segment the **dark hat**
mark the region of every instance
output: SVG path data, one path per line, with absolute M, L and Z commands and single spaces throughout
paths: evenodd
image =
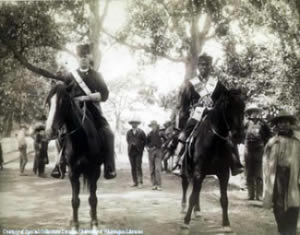
M 271 123 L 275 124 L 277 123 L 281 120 L 288 120 L 291 124 L 295 124 L 297 119 L 296 118 L 295 116 L 285 110 L 281 110 L 272 120 L 271 118 Z
M 137 120 L 132 120 L 127 123 L 131 124 L 141 124 L 141 122 Z
M 159 125 L 156 120 L 152 120 L 148 126 L 151 127 L 155 126 L 159 126 Z
M 250 113 L 254 111 L 261 111 L 261 109 L 255 104 L 250 104 L 250 105 L 246 107 L 245 111 L 246 113 Z
M 204 62 L 208 62 L 206 63 L 210 65 L 212 64 L 212 57 L 208 55 L 205 53 L 204 53 L 198 57 L 198 64 L 201 62 L 206 61 Z
M 27 128 L 27 125 L 25 123 L 21 123 L 20 126 L 20 128 Z
M 91 44 L 87 44 L 88 43 L 84 44 L 79 44 L 76 48 L 77 55 L 80 57 L 83 57 L 89 55 L 91 52 L 91 48 L 92 48 Z

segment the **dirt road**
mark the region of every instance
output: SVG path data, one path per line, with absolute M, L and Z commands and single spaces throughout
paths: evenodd
M 221 209 L 219 203 L 219 190 L 217 181 L 213 178 L 206 179 L 201 196 L 202 217 L 192 220 L 189 231 L 179 228 L 183 221 L 183 216 L 180 212 L 181 189 L 179 177 L 163 173 L 163 191 L 157 191 L 151 190 L 147 161 L 144 162 L 144 187 L 140 189 L 130 187 L 131 181 L 129 164 L 126 155 L 119 155 L 117 160 L 118 166 L 118 177 L 113 180 L 104 180 L 102 177 L 98 183 L 98 216 L 100 224 L 99 230 L 103 234 L 128 234 L 165 235 L 188 234 L 192 235 L 201 234 L 225 234 L 221 227 Z M 49 177 L 45 178 L 39 178 L 32 173 L 32 153 L 29 157 L 29 162 L 26 167 L 28 176 L 19 176 L 18 167 L 18 162 L 13 160 L 19 155 L 15 152 L 6 155 L 5 157 L 9 163 L 5 165 L 5 169 L 0 172 L 0 233 L 5 234 L 61 234 L 69 233 L 69 221 L 71 217 L 71 189 L 68 179 L 61 180 Z M 233 232 L 227 234 L 276 234 L 276 227 L 272 212 L 261 208 L 260 203 L 246 201 L 246 191 L 241 191 L 236 185 L 231 185 L 228 192 L 229 198 L 229 214 Z M 87 189 L 81 189 L 81 203 L 79 213 L 81 233 L 86 234 L 84 229 L 89 229 L 89 210 Z M 50 159 L 52 163 L 47 166 L 47 174 L 52 168 L 55 156 L 52 148 L 50 148 Z

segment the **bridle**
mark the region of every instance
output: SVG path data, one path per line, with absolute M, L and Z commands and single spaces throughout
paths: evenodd
M 83 114 L 80 124 L 80 126 L 75 129 L 70 131 L 71 132 L 62 133 L 60 137 L 61 138 L 63 139 L 64 138 L 68 136 L 71 136 L 72 135 L 82 128 L 85 120 L 86 120 L 86 102 L 83 102 Z M 60 129 L 63 127 L 59 128 Z
M 225 109 L 227 108 L 227 104 L 225 108 L 223 108 L 222 112 L 222 116 L 226 126 L 226 132 L 227 132 L 229 133 L 225 136 L 224 136 L 219 133 L 218 132 L 214 127 L 212 123 L 211 126 L 210 124 L 211 130 L 213 133 L 214 134 L 221 139 L 227 141 L 229 138 L 229 134 L 231 130 L 230 126 L 229 126 L 225 113 Z

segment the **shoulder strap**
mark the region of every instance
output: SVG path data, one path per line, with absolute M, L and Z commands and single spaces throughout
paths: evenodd
M 90 89 L 89 89 L 79 74 L 78 71 L 74 70 L 71 72 L 76 81 L 81 88 L 86 94 L 87 95 L 93 94 L 92 93 Z

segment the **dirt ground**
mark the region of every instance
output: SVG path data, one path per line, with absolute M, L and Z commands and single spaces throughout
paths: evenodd
M 126 155 L 119 154 L 117 159 L 118 177 L 113 180 L 106 180 L 101 177 L 98 183 L 98 204 L 99 234 L 126 234 L 167 235 L 188 234 L 192 235 L 201 234 L 268 234 L 272 235 L 277 234 L 275 222 L 272 212 L 261 207 L 261 203 L 246 201 L 246 192 L 240 190 L 235 180 L 231 180 L 231 184 L 228 192 L 229 198 L 229 215 L 233 232 L 225 233 L 221 226 L 221 208 L 219 202 L 219 191 L 217 179 L 211 177 L 207 178 L 204 183 L 201 198 L 202 217 L 191 220 L 190 230 L 184 230 L 180 228 L 184 215 L 180 213 L 181 197 L 181 187 L 180 180 L 177 176 L 162 173 L 163 187 L 162 191 L 151 190 L 150 180 L 147 161 L 147 154 L 145 154 L 143 166 L 144 174 L 144 186 L 140 189 L 130 187 L 132 183 L 130 173 L 130 167 Z M 3 140 L 3 144 L 5 164 L 5 169 L 0 172 L 0 234 L 66 234 L 70 232 L 69 221 L 71 217 L 71 188 L 68 179 L 40 178 L 34 175 L 32 171 L 33 152 L 29 147 L 29 161 L 26 167 L 27 176 L 19 176 L 18 165 L 18 153 L 14 151 L 15 147 L 12 140 Z M 81 188 L 81 202 L 79 214 L 81 234 L 89 234 L 89 215 L 88 194 L 86 189 Z M 49 174 L 55 161 L 55 153 L 53 145 L 49 147 L 50 163 L 45 171 Z

